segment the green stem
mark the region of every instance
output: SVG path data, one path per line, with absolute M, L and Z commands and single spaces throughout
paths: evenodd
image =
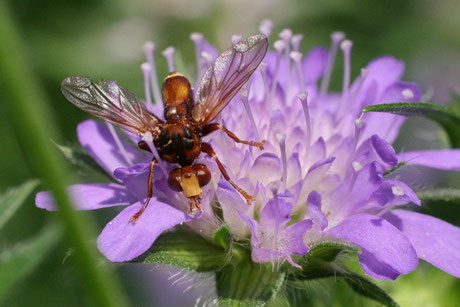
M 88 291 L 99 306 L 127 306 L 126 300 L 118 282 L 108 269 L 98 263 L 98 256 L 94 244 L 90 243 L 95 236 L 94 223 L 88 214 L 78 213 L 73 210 L 65 187 L 69 180 L 66 166 L 50 142 L 50 133 L 54 133 L 55 139 L 57 129 L 43 93 L 25 60 L 21 41 L 10 17 L 4 1 L 0 1 L 0 66 L 2 86 L 2 103 L 5 103 L 9 110 L 9 116 L 19 136 L 26 154 L 35 170 L 40 174 L 46 184 L 52 191 L 59 208 L 59 216 L 65 228 L 69 243 L 75 247 L 75 255 L 86 283 Z

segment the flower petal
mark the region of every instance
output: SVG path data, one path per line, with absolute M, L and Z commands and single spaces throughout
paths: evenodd
M 400 230 L 409 240 L 414 247 L 419 258 L 429 262 L 435 266 L 460 279 L 460 228 L 439 219 L 426 215 L 414 212 L 402 210 L 395 210 L 386 214 L 384 218 Z
M 309 83 L 316 82 L 322 75 L 325 69 L 327 63 L 328 57 L 328 50 L 322 47 L 316 47 L 311 49 L 302 61 L 302 68 L 304 76 L 305 83 Z
M 115 178 L 120 180 L 126 187 L 128 191 L 138 199 L 138 200 L 143 199 L 147 196 L 148 184 L 148 177 L 150 169 L 150 163 L 142 163 L 127 167 L 120 167 L 114 170 L 113 174 Z M 156 177 L 155 175 L 159 175 L 159 167 L 156 167 L 154 171 L 154 178 Z
M 249 173 L 249 178 L 252 183 L 260 182 L 265 185 L 273 181 L 279 180 L 282 176 L 281 171 L 281 162 L 279 158 L 275 155 L 270 153 L 264 153 L 258 157 L 255 161 Z
M 166 230 L 171 228 L 180 223 L 192 220 L 192 218 L 183 212 L 153 198 L 148 206 L 139 219 L 137 223 L 130 221 L 131 217 L 141 209 L 143 201 L 138 202 L 126 208 L 122 211 L 110 222 L 105 227 L 99 236 L 96 244 L 103 255 L 112 262 L 122 262 L 131 260 L 143 254 L 153 243 L 160 234 Z
M 449 170 L 456 171 L 460 170 L 460 149 L 445 149 L 441 150 L 435 150 L 415 151 L 402 153 L 398 155 L 400 161 L 405 161 L 409 164 L 419 165 L 445 170 Z
M 385 220 L 368 214 L 361 213 L 345 220 L 325 233 L 329 236 L 346 240 L 358 245 L 362 251 L 359 257 L 361 265 L 366 273 L 371 276 L 380 279 L 392 280 L 396 278 L 401 274 L 407 274 L 414 270 L 418 263 L 418 258 L 414 249 L 406 237 L 395 227 Z
M 72 198 L 75 209 L 80 210 L 92 210 L 122 205 L 128 205 L 135 202 L 137 200 L 130 195 L 124 186 L 117 184 L 110 183 L 108 184 L 101 184 L 96 183 L 92 184 L 78 184 L 69 186 L 68 191 Z M 51 192 L 45 192 L 43 191 L 36 194 L 35 203 L 37 207 L 51 211 L 57 210 L 53 197 Z
M 86 120 L 79 124 L 77 128 L 77 135 L 80 143 L 91 156 L 111 175 L 116 168 L 128 166 L 128 162 L 133 163 L 137 163 L 145 161 L 145 155 L 139 150 L 134 149 L 133 147 L 121 138 L 119 138 L 121 145 L 124 149 L 129 160 L 127 162 L 117 145 L 108 127 L 94 120 Z

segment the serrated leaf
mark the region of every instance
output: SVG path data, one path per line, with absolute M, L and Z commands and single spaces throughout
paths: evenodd
M 422 116 L 438 123 L 446 132 L 452 147 L 459 148 L 460 146 L 460 116 L 459 116 L 447 108 L 437 105 L 426 103 L 416 103 L 402 102 L 400 103 L 396 103 L 373 105 L 367 107 L 363 109 L 363 112 L 382 112 L 395 114 L 405 116 Z
M 271 264 L 258 264 L 248 261 L 244 261 L 236 264 L 228 265 L 216 273 L 216 283 L 217 293 L 219 300 L 219 306 L 263 306 L 276 295 L 281 288 L 284 282 L 285 276 L 283 272 L 273 269 Z
M 8 290 L 23 279 L 35 269 L 41 262 L 44 258 L 58 242 L 62 234 L 61 230 L 62 229 L 55 224 L 51 224 L 43 229 L 36 235 L 28 239 L 27 241 L 16 244 L 13 248 L 0 252 L 0 301 L 10 292 Z
M 460 190 L 447 188 L 441 188 L 443 189 L 430 190 L 426 190 L 420 191 L 416 193 L 422 202 L 427 205 L 429 204 L 442 202 L 443 203 L 447 203 L 460 204 Z
M 27 198 L 39 184 L 39 180 L 30 180 L 17 187 L 12 188 L 6 191 L 0 195 L 0 229 L 4 226 L 15 213 Z
M 216 271 L 225 266 L 227 253 L 224 249 L 209 242 L 200 236 L 191 231 L 182 230 L 162 234 L 148 251 L 133 261 L 136 262 L 151 264 L 158 264 L 169 265 L 191 271 L 200 272 L 209 272 Z

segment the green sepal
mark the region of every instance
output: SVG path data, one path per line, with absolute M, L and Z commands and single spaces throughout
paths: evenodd
M 307 267 L 313 263 L 320 261 L 331 262 L 335 261 L 339 255 L 354 253 L 361 253 L 360 249 L 355 245 L 343 242 L 333 241 L 324 241 L 317 243 L 310 246 L 311 250 L 304 258 L 305 267 Z
M 39 180 L 31 180 L 24 183 L 19 186 L 12 188 L 6 191 L 0 195 L 0 230 L 6 224 L 24 202 L 39 184 Z
M 220 271 L 216 273 L 216 281 L 217 293 L 219 300 L 219 306 L 265 306 L 268 301 L 274 298 L 283 285 L 285 278 L 285 273 L 274 269 L 271 264 L 259 264 L 248 261 L 244 261 L 236 264 L 227 265 Z
M 445 203 L 460 204 L 460 190 L 447 188 L 441 188 L 443 189 L 427 190 L 423 190 L 416 193 L 419 198 L 423 203 L 424 205 L 428 205 L 440 203 Z
M 231 232 L 229 226 L 225 225 L 217 229 L 214 234 L 213 239 L 214 244 L 221 247 L 225 249 L 229 248 L 232 242 L 232 237 Z
M 132 262 L 151 264 L 157 264 L 168 265 L 191 271 L 200 272 L 211 272 L 220 270 L 227 262 L 227 253 L 223 248 L 212 243 L 190 230 L 184 229 L 164 233 L 158 238 L 150 249 L 141 256 L 133 260 Z
M 428 103 L 404 102 L 396 103 L 373 105 L 367 107 L 363 109 L 363 112 L 379 112 L 390 113 L 405 116 L 422 116 L 438 123 L 446 132 L 452 147 L 459 148 L 460 146 L 460 116 L 445 107 Z
M 22 280 L 40 264 L 44 258 L 58 242 L 60 240 L 62 233 L 61 228 L 55 223 L 49 225 L 34 236 L 23 242 L 18 243 L 17 242 L 13 248 L 3 250 L 0 254 L 0 301 L 8 295 L 10 288 Z
M 384 176 L 387 176 L 391 174 L 397 170 L 401 167 L 405 166 L 407 163 L 406 161 L 402 161 L 402 162 L 397 163 L 395 166 L 390 169 L 388 169 L 388 170 L 384 172 Z

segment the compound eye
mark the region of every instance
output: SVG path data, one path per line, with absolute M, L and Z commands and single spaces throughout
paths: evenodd
M 168 184 L 171 189 L 179 192 L 183 190 L 180 184 L 180 181 L 182 177 L 182 173 L 180 168 L 176 168 L 171 171 L 168 178 Z
M 202 164 L 196 164 L 192 166 L 193 170 L 194 170 L 199 182 L 200 187 L 202 187 L 208 184 L 211 179 L 211 174 L 206 165 Z

